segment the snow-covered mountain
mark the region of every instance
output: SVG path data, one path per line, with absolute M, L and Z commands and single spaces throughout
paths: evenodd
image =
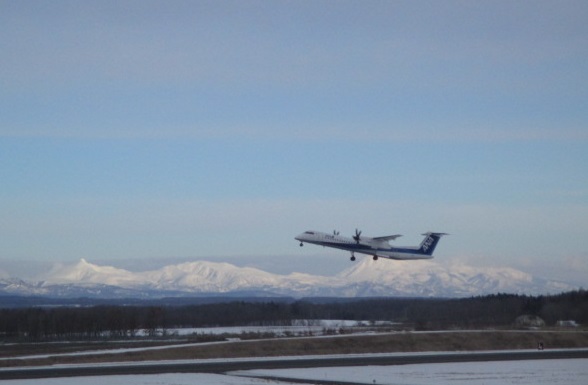
M 366 259 L 341 273 L 337 276 L 351 285 L 362 287 L 370 295 L 393 295 L 457 297 L 498 293 L 511 293 L 538 294 L 557 293 L 576 288 L 571 285 L 565 283 L 538 278 L 524 272 L 510 268 L 478 268 L 462 265 L 455 265 L 447 266 L 431 261 L 399 261 L 384 264 L 370 259 Z
M 287 275 L 279 275 L 248 267 L 238 267 L 230 264 L 199 261 L 166 266 L 158 270 L 134 272 L 109 266 L 99 266 L 82 259 L 77 264 L 56 266 L 37 282 L 27 282 L 17 279 L 0 279 L 0 293 L 23 295 L 112 297 L 150 297 L 223 294 L 237 295 L 280 296 L 302 297 L 309 296 L 361 297 L 376 296 L 458 297 L 499 293 L 548 294 L 577 289 L 573 285 L 539 278 L 511 268 L 477 268 L 461 265 L 446 266 L 433 261 L 376 261 L 366 258 L 334 276 L 323 276 L 295 273 Z

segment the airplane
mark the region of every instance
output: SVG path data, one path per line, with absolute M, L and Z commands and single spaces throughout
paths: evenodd
M 335 231 L 331 234 L 315 231 L 307 231 L 294 238 L 300 242 L 301 247 L 306 243 L 314 244 L 349 251 L 351 254 L 351 262 L 356 260 L 354 253 L 358 253 L 372 255 L 374 260 L 381 258 L 400 260 L 432 259 L 434 251 L 441 237 L 448 234 L 444 233 L 429 232 L 422 234 L 425 237 L 419 246 L 392 247 L 389 243 L 390 240 L 394 240 L 401 236 L 400 234 L 380 237 L 361 237 L 361 231 L 356 230 L 355 235 L 351 237 L 340 236 L 338 231 Z

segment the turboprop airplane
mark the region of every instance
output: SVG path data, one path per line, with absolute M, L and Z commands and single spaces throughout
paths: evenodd
M 314 244 L 349 251 L 351 254 L 351 262 L 356 260 L 354 253 L 358 253 L 372 255 L 374 260 L 381 258 L 400 260 L 433 259 L 432 255 L 442 235 L 448 235 L 445 233 L 428 232 L 423 234 L 425 237 L 419 246 L 414 246 L 392 247 L 389 243 L 390 240 L 394 240 L 401 236 L 400 234 L 387 236 L 370 238 L 361 236 L 361 231 L 356 230 L 355 235 L 351 237 L 340 236 L 339 232 L 335 231 L 331 234 L 315 231 L 307 231 L 294 238 L 300 242 L 301 247 L 306 243 Z

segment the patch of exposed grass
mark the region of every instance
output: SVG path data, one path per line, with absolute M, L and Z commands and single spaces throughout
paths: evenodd
M 176 346 L 159 350 L 130 351 L 117 353 L 64 356 L 52 356 L 45 358 L 17 359 L 0 361 L 0 366 L 49 365 L 53 364 L 164 360 L 222 358 L 282 356 L 339 354 L 383 353 L 392 352 L 444 351 L 462 351 L 516 349 L 535 349 L 541 340 L 547 349 L 554 348 L 571 348 L 588 347 L 588 333 L 579 331 L 572 332 L 550 331 L 474 331 L 470 332 L 437 332 L 360 335 L 352 335 L 336 337 L 294 338 L 247 341 L 236 341 L 210 345 L 206 344 L 193 346 Z M 110 348 L 121 347 L 111 345 Z

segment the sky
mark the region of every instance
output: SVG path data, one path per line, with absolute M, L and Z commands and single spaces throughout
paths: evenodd
M 546 278 L 567 280 L 586 285 L 588 276 L 588 5 L 585 1 L 114 1 L 0 1 L 0 275 L 25 275 L 57 262 L 87 260 L 138 270 L 179 261 L 198 260 L 235 263 L 281 273 L 298 272 L 334 274 L 350 265 L 347 253 L 308 245 L 301 249 L 293 237 L 306 230 L 338 231 L 349 236 L 358 228 L 370 236 L 405 234 L 395 244 L 418 244 L 424 231 L 448 232 L 435 253 L 438 263 L 517 268 Z

